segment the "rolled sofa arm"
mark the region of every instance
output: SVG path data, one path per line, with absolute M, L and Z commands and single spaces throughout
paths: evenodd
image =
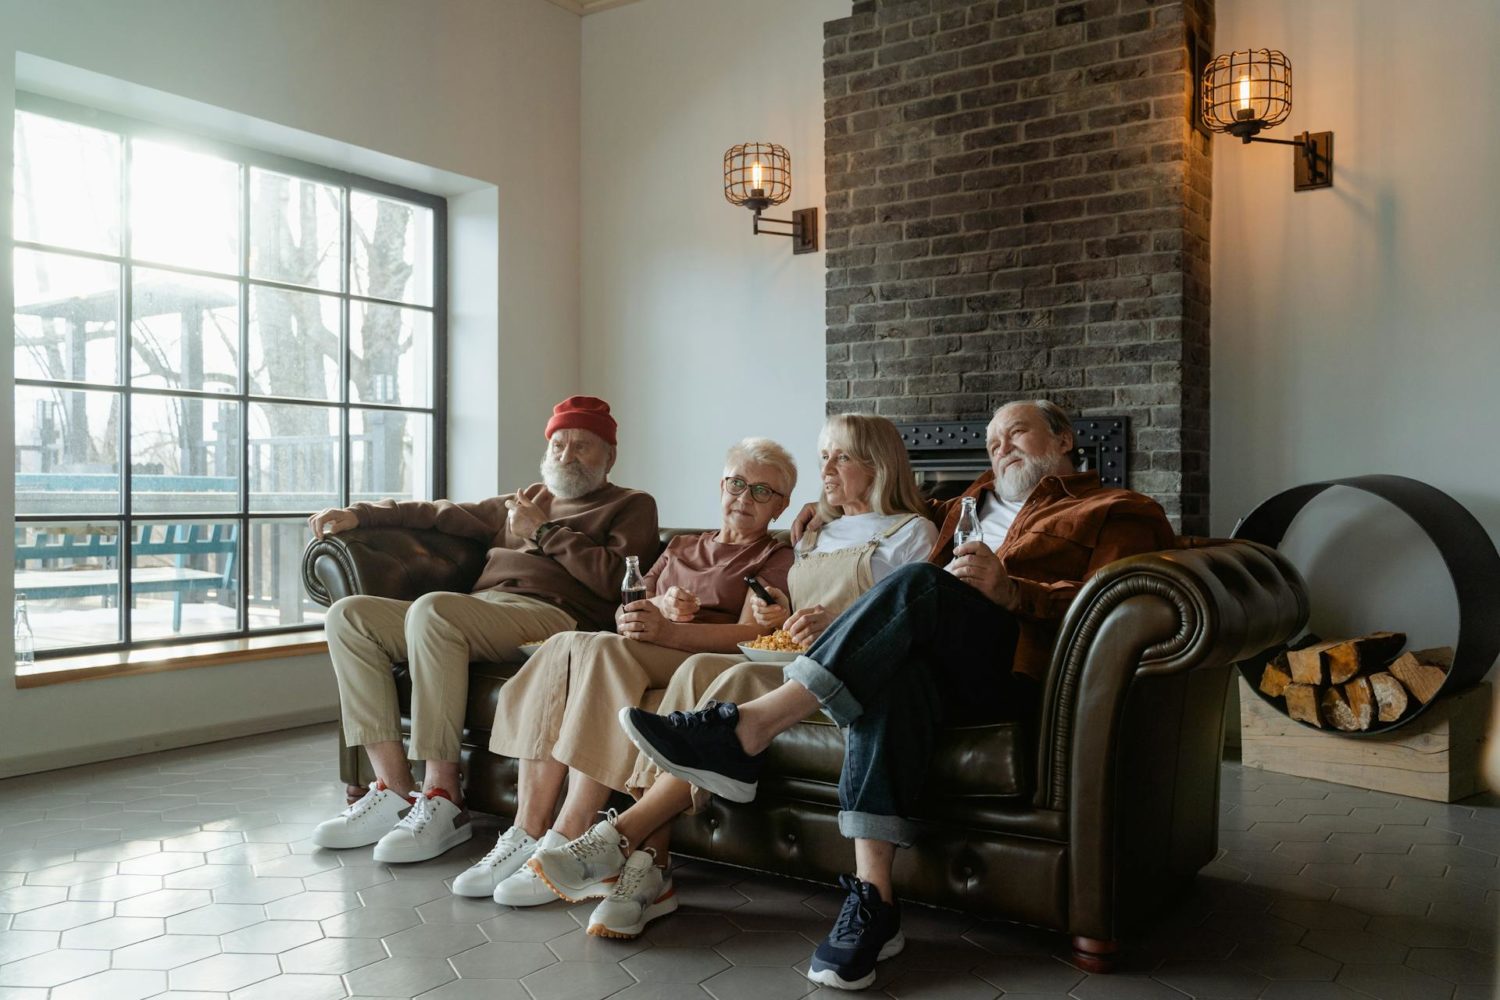
M 1204 547 L 1166 551 L 1127 558 L 1104 567 L 1086 583 L 1062 623 L 1045 689 L 1040 721 L 1038 803 L 1052 809 L 1067 809 L 1079 736 L 1086 727 L 1105 755 L 1117 732 L 1132 679 L 1229 665 L 1291 639 L 1301 631 L 1310 613 L 1306 586 L 1297 570 L 1274 549 L 1253 542 L 1231 541 Z
M 302 567 L 305 587 L 313 601 L 326 606 L 343 597 L 358 594 L 412 600 L 432 591 L 470 592 L 483 569 L 486 558 L 485 544 L 429 529 L 397 528 L 356 528 L 312 540 L 304 551 Z

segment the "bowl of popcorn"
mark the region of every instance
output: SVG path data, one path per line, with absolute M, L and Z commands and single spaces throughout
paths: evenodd
M 748 660 L 759 662 L 778 663 L 789 662 L 800 654 L 805 652 L 807 648 L 794 640 L 789 632 L 782 628 L 748 642 L 738 643 L 739 647 Z
M 523 659 L 527 659 L 541 647 L 547 639 L 543 638 L 518 644 L 518 649 Z

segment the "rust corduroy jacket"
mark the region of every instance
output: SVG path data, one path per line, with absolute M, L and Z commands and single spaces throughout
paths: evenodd
M 997 554 L 1016 587 L 1016 606 L 1011 609 L 1022 625 L 1012 669 L 1039 681 L 1044 679 L 1059 623 L 1084 582 L 1095 570 L 1126 556 L 1174 548 L 1177 538 L 1158 502 L 1134 491 L 1103 487 L 1096 472 L 1084 472 L 1044 478 L 1024 503 Z M 979 497 L 995 483 L 992 471 L 977 479 L 960 498 L 933 503 L 935 519 L 941 519 L 942 528 L 927 561 L 942 566 L 952 559 L 953 537 L 962 497 Z

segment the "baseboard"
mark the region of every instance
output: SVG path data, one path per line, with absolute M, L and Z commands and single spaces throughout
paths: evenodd
M 334 721 L 339 718 L 337 705 L 281 713 L 233 723 L 178 729 L 173 731 L 10 758 L 0 761 L 0 779 L 30 774 L 161 751 L 211 743 Z

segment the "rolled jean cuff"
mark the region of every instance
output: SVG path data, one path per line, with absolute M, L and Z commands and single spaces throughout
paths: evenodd
M 838 824 L 840 832 L 845 838 L 873 840 L 891 843 L 903 848 L 911 846 L 917 833 L 916 824 L 902 817 L 841 810 L 838 814 Z
M 826 714 L 840 727 L 847 727 L 863 713 L 863 707 L 847 688 L 844 682 L 810 657 L 799 655 L 785 666 L 783 672 L 784 679 L 799 683 L 816 697 Z

